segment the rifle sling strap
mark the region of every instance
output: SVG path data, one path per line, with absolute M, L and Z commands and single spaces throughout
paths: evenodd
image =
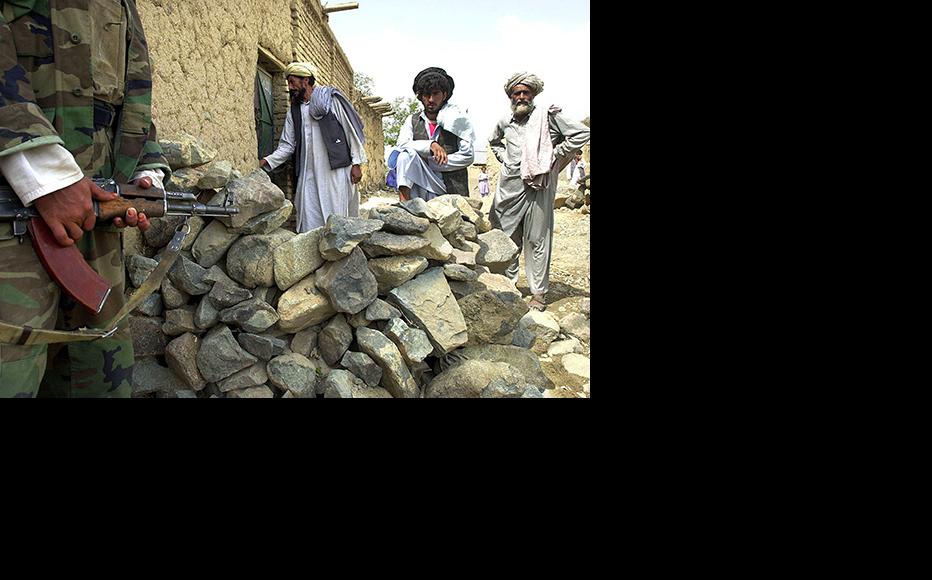
M 119 313 L 105 325 L 110 330 L 84 329 L 70 331 L 37 329 L 27 326 L 12 325 L 0 321 L 0 343 L 28 346 L 46 344 L 91 341 L 111 336 L 117 331 L 120 323 L 154 291 L 159 288 L 164 277 L 174 264 L 180 252 L 185 237 L 190 231 L 187 221 L 178 228 L 173 238 L 164 252 L 158 265 L 139 288 L 134 292 Z

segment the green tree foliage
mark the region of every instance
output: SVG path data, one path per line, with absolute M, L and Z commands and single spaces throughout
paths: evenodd
M 392 100 L 392 105 L 393 115 L 389 116 L 383 118 L 383 131 L 385 144 L 391 146 L 396 145 L 402 124 L 408 116 L 419 112 L 420 108 L 420 104 L 418 100 L 412 97 L 400 97 Z
M 362 96 L 372 96 L 374 91 L 374 82 L 371 77 L 361 72 L 354 72 L 354 86 L 358 94 Z

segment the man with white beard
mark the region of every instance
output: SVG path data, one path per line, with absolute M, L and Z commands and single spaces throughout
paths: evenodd
M 365 139 L 362 120 L 349 101 L 337 88 L 326 86 L 315 86 L 317 71 L 313 64 L 296 62 L 287 67 L 286 74 L 292 105 L 277 149 L 270 155 L 260 160 L 260 165 L 274 169 L 295 155 L 296 192 L 294 201 L 298 234 L 324 225 L 331 214 L 343 216 L 358 216 L 359 196 L 355 186 L 362 178 L 360 164 L 367 162 L 364 147 Z
M 562 115 L 560 107 L 547 103 L 535 102 L 535 98 L 543 91 L 544 83 L 537 75 L 522 72 L 513 75 L 503 87 L 511 102 L 511 113 L 498 122 L 490 138 L 491 149 L 502 165 L 497 188 L 490 214 L 491 224 L 510 235 L 520 252 L 504 272 L 514 283 L 518 280 L 520 253 L 524 252 L 526 273 L 532 296 L 529 306 L 542 312 L 546 307 L 545 295 L 549 288 L 549 274 L 554 221 L 553 204 L 560 171 L 568 164 L 573 152 L 582 148 L 590 139 L 589 128 Z

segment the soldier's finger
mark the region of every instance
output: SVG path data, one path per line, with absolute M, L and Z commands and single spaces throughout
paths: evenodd
M 151 225 L 147 217 L 144 213 L 140 213 L 137 227 L 141 231 L 145 232 Z
M 125 220 L 126 224 L 131 227 L 135 227 L 138 222 L 138 214 L 136 208 L 130 208 L 126 211 Z
M 123 222 L 122 218 L 118 217 L 114 217 L 112 222 L 114 226 L 118 228 L 122 228 L 126 226 Z
M 64 226 L 60 221 L 55 223 L 47 223 L 53 235 L 58 243 L 63 246 L 70 246 L 74 244 L 74 242 L 69 235 Z
M 84 231 L 90 231 L 94 229 L 96 221 L 96 217 L 93 212 L 89 212 L 85 218 L 81 226 Z
M 152 187 L 152 179 L 149 177 L 143 177 L 135 181 L 136 185 L 143 189 L 148 189 Z
M 80 226 L 76 223 L 72 222 L 64 223 L 64 228 L 67 232 L 68 237 L 75 242 L 79 240 L 82 236 L 84 232 Z M 67 245 L 72 245 L 70 244 L 64 244 Z
M 108 192 L 99 187 L 97 184 L 89 180 L 91 192 L 93 198 L 99 201 L 108 201 L 114 199 L 118 196 L 116 192 Z

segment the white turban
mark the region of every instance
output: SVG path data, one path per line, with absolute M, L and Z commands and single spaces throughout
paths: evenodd
M 524 72 L 520 72 L 513 75 L 506 83 L 504 88 L 507 95 L 510 97 L 514 87 L 520 84 L 526 85 L 534 92 L 535 96 L 543 92 L 544 82 L 536 75 Z
M 306 62 L 292 62 L 286 69 L 286 76 L 307 77 L 314 77 L 316 81 L 319 75 L 317 69 L 312 63 Z

